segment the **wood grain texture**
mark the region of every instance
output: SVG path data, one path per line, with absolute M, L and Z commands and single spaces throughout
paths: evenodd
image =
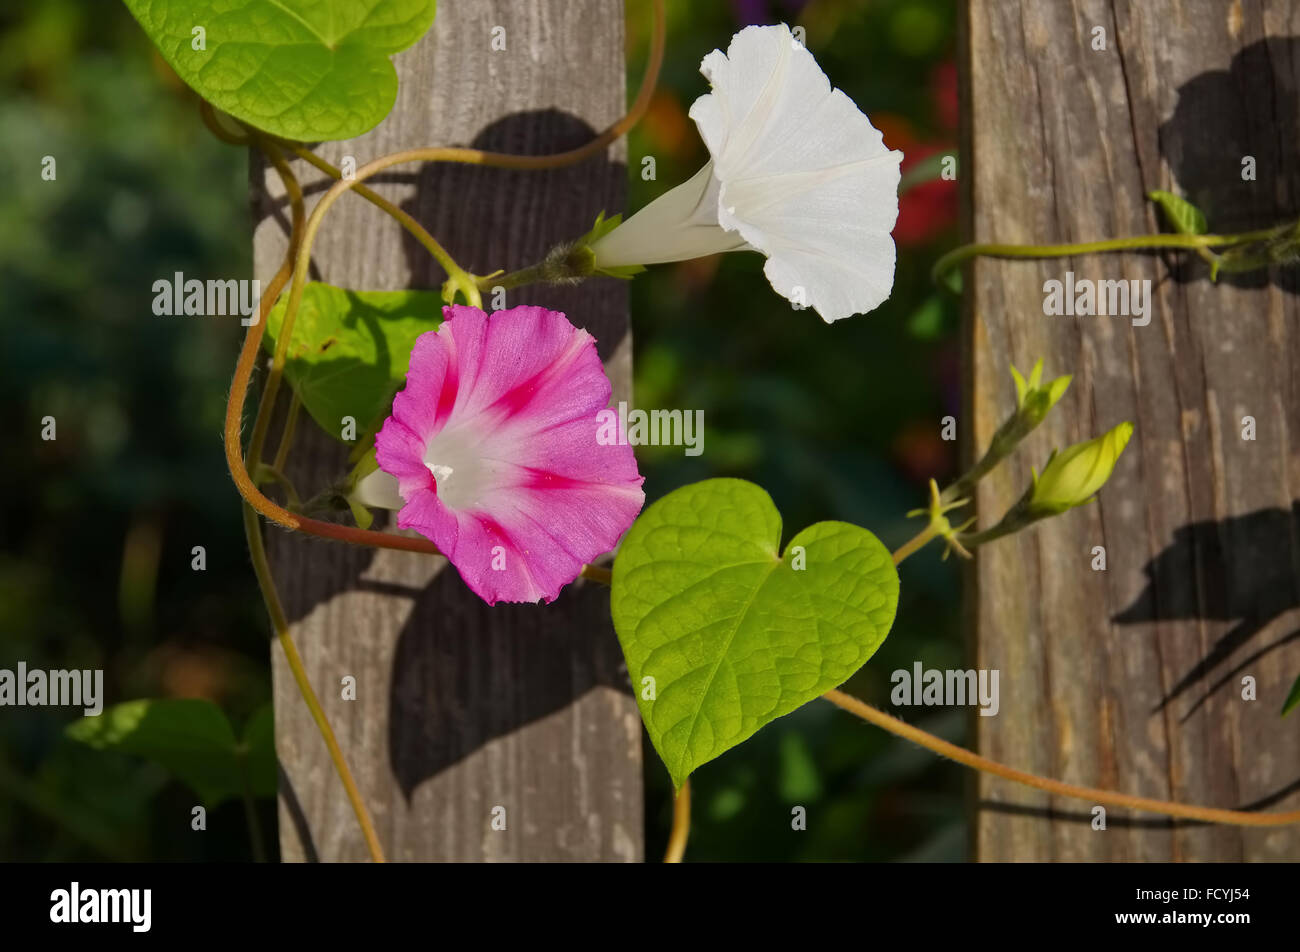
M 976 501 L 983 525 L 996 521 L 1055 447 L 1088 438 L 1126 419 L 1137 424 L 1134 439 L 1099 501 L 981 550 L 971 574 L 977 665 L 1001 670 L 1001 712 L 974 720 L 980 752 L 1019 767 L 1080 784 L 1209 805 L 1277 810 L 1300 808 L 1300 720 L 1277 715 L 1300 664 L 1300 509 L 1300 331 L 1294 272 L 1209 283 L 1204 264 L 1172 256 L 1131 254 L 1036 262 L 978 260 L 967 273 L 968 439 L 981 449 L 1015 402 L 1008 365 L 1026 370 L 1042 356 L 1049 374 L 1075 374 L 1065 400 L 1015 458 L 982 484 Z M 972 240 L 1023 243 L 1068 242 L 1150 233 L 1163 227 L 1143 194 L 1161 188 L 1189 196 L 1208 213 L 1211 230 L 1225 232 L 1294 218 L 1298 212 L 1297 127 L 1300 123 L 1300 7 L 1286 2 L 1193 2 L 1189 0 L 973 0 L 966 11 L 961 53 L 968 123 L 964 133 L 966 216 Z M 1256 830 L 1174 823 L 1158 816 L 1110 810 L 1106 832 L 1093 831 L 1090 803 L 1057 799 L 983 775 L 977 781 L 976 857 L 981 860 L 1300 860 L 1300 827 Z M 1088 279 L 1149 279 L 1155 295 L 1147 327 L 1116 317 L 1045 317 L 1044 282 L 1069 272 Z M 1241 159 L 1250 154 L 1258 163 L 1256 182 L 1241 181 Z M 1107 571 L 1090 569 L 1093 546 L 1106 547 Z M 1258 682 L 1258 701 L 1242 700 L 1242 678 Z M 1256 440 L 1241 438 L 1246 415 L 1256 419 Z M 1093 27 L 1105 29 L 1106 50 L 1092 49 Z
M 639 720 L 609 618 L 607 589 L 579 581 L 550 606 L 487 606 L 471 594 L 444 560 L 314 540 L 271 529 L 272 563 L 301 652 L 365 797 L 390 860 L 641 860 L 643 811 Z M 358 167 L 378 155 L 420 145 L 469 145 L 507 152 L 550 153 L 582 144 L 625 112 L 623 5 L 615 0 L 441 0 L 434 28 L 418 45 L 395 58 L 402 84 L 393 114 L 374 131 L 356 140 L 321 144 L 316 151 L 336 165 L 353 155 Z M 530 265 L 556 243 L 583 234 L 600 211 L 623 208 L 626 166 L 620 143 L 603 156 L 567 170 L 521 173 L 482 168 L 401 166 L 369 183 L 422 222 L 466 268 L 479 273 Z M 326 751 L 278 651 L 273 651 L 277 744 L 283 769 L 280 832 L 283 859 L 363 860 L 368 854 Z M 313 278 L 357 289 L 439 287 L 445 275 L 397 224 L 360 198 L 346 195 L 332 208 L 313 251 Z M 625 285 L 602 278 L 578 288 L 526 288 L 510 292 L 507 305 L 534 303 L 563 311 L 595 335 L 619 399 L 629 399 L 631 365 Z M 283 198 L 277 181 L 256 167 L 256 272 L 265 281 L 277 267 L 285 247 Z M 299 487 L 313 492 L 345 471 L 344 450 L 303 418 L 290 472 Z M 294 165 L 314 201 L 326 185 L 321 176 L 301 162 Z M 341 700 L 340 682 L 346 674 L 357 678 L 357 701 Z M 506 807 L 506 831 L 491 829 L 491 811 Z M 492 29 L 504 26 L 506 51 L 492 50 Z

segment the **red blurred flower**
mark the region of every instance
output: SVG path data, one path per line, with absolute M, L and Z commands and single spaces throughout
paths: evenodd
M 930 79 L 931 95 L 932 101 L 939 124 L 946 129 L 956 130 L 959 123 L 958 79 L 956 66 L 952 61 L 939 64 L 933 71 Z
M 894 240 L 901 246 L 922 245 L 932 240 L 957 221 L 957 182 L 939 179 L 912 187 L 900 196 L 898 219 L 893 232 Z M 955 153 L 955 147 L 941 143 L 920 141 L 910 123 L 903 117 L 891 114 L 878 114 L 873 119 L 883 134 L 886 146 L 904 152 L 901 169 L 905 176 L 908 169 L 929 157 L 941 153 Z

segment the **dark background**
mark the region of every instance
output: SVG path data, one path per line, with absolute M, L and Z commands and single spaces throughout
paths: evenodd
M 202 697 L 219 703 L 237 727 L 270 696 L 268 626 L 247 559 L 237 494 L 227 474 L 221 439 L 225 400 L 243 328 L 232 318 L 154 317 L 152 283 L 171 274 L 251 276 L 246 153 L 214 139 L 199 120 L 195 98 L 167 69 L 123 6 L 113 0 L 17 0 L 0 15 L 0 411 L 11 432 L 0 468 L 0 668 L 103 668 L 107 704 L 142 697 Z M 925 479 L 952 475 L 955 445 L 939 440 L 940 417 L 958 410 L 957 303 L 929 286 L 927 268 L 955 240 L 956 184 L 935 182 L 905 195 L 898 227 L 899 263 L 894 296 L 876 312 L 825 326 L 812 310 L 798 312 L 768 287 L 757 255 L 731 255 L 657 267 L 631 282 L 638 406 L 703 409 L 706 452 L 694 458 L 668 447 L 637 448 L 649 500 L 691 481 L 722 475 L 752 479 L 772 493 L 790 536 L 811 522 L 834 518 L 864 525 L 894 547 L 916 531 L 902 513 L 923 503 Z M 815 701 L 697 772 L 690 860 L 959 860 L 967 856 L 962 773 L 954 767 Z M 707 156 L 686 110 L 707 88 L 698 61 L 748 22 L 801 24 L 820 65 L 912 162 L 955 146 L 957 104 L 952 5 L 944 0 L 669 1 L 666 63 L 651 111 L 631 136 L 630 155 L 656 157 L 657 181 L 641 181 L 639 162 L 630 163 L 632 209 L 698 170 Z M 124 755 L 97 752 L 62 738 L 77 713 L 64 708 L 0 708 L 0 860 L 213 860 L 251 857 L 242 805 L 232 801 L 209 813 L 207 834 L 176 831 L 196 797 L 159 767 Z M 935 548 L 903 565 L 899 620 L 886 643 L 847 689 L 871 702 L 887 703 L 890 672 L 920 659 L 927 667 L 963 667 L 957 573 Z M 647 856 L 662 853 L 671 813 L 668 775 L 646 744 Z M 629 82 L 638 82 L 649 35 L 643 3 L 628 9 Z M 963 741 L 965 712 L 933 708 L 912 718 L 924 729 Z M 770 822 L 794 799 L 815 819 L 800 837 Z M 258 805 L 273 844 L 275 809 L 269 798 Z M 193 545 L 206 546 L 207 571 L 190 570 Z M 41 440 L 41 419 L 57 418 L 57 440 Z M 41 160 L 57 159 L 57 180 L 42 181 Z

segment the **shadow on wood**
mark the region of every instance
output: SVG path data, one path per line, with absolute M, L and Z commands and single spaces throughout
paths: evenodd
M 457 249 L 457 262 L 474 273 L 485 274 L 491 269 L 510 271 L 536 264 L 557 242 L 556 236 L 574 240 L 589 231 L 598 213 L 623 208 L 626 165 L 599 155 L 572 166 L 535 172 L 466 165 L 431 164 L 423 166 L 414 178 L 416 192 L 401 205 L 447 247 Z M 475 149 L 524 155 L 549 154 L 576 148 L 594 139 L 599 132 L 577 117 L 553 108 L 515 113 L 487 125 L 469 144 Z M 583 288 L 534 285 L 507 291 L 504 305 L 537 304 L 563 311 L 572 323 L 588 330 L 596 339 L 600 359 L 608 361 L 627 337 L 627 322 L 622 317 L 603 319 L 609 308 L 591 306 L 590 295 L 594 287 L 602 297 L 623 293 L 625 282 L 598 277 L 584 283 Z M 408 232 L 401 235 L 414 286 L 439 288 L 445 276 L 427 251 Z M 464 202 L 464 195 L 497 195 L 511 204 L 491 208 L 492 228 L 484 228 L 481 205 Z M 545 228 L 514 226 L 513 221 L 534 220 L 545 210 Z M 497 308 L 492 291 L 483 294 L 485 311 Z
M 1223 234 L 1269 227 L 1300 216 L 1300 163 L 1297 159 L 1297 145 L 1300 141 L 1300 37 L 1270 37 L 1244 47 L 1233 56 L 1229 69 L 1202 72 L 1178 87 L 1178 102 L 1171 116 L 1159 126 L 1160 149 L 1181 194 L 1205 213 L 1211 232 Z M 1196 255 L 1168 255 L 1176 281 L 1208 279 L 1209 265 Z M 1243 287 L 1263 287 L 1271 278 L 1267 271 L 1221 274 L 1219 280 Z M 1293 294 L 1300 290 L 1300 267 L 1274 269 L 1270 276 L 1275 285 Z M 1254 158 L 1253 177 L 1243 179 L 1243 159 Z M 1251 108 L 1256 103 L 1270 103 L 1269 109 Z
M 595 686 L 608 686 L 630 696 L 626 671 L 617 651 L 601 651 L 594 641 L 614 637 L 607 630 L 590 625 L 592 603 L 608 603 L 600 586 L 583 580 L 564 590 L 556 601 L 547 606 L 488 604 L 455 596 L 465 584 L 451 571 L 442 571 L 419 596 L 396 646 L 390 695 L 389 740 L 392 770 L 407 799 L 419 784 L 469 756 L 495 737 L 503 736 L 569 705 Z M 476 650 L 466 651 L 464 643 L 467 631 L 472 633 Z M 508 667 L 493 664 L 502 657 L 510 660 Z
M 566 589 L 552 606 L 489 605 L 469 594 L 455 570 L 443 565 L 424 588 L 362 579 L 375 558 L 373 550 L 347 546 L 331 560 L 339 588 L 295 589 L 284 605 L 289 618 L 295 622 L 344 590 L 399 596 L 412 601 L 411 613 L 399 636 L 392 671 L 388 750 L 393 773 L 408 800 L 417 785 L 477 751 L 486 743 L 563 708 L 598 684 L 632 694 L 618 650 L 589 643 L 595 637 L 614 638 L 590 625 L 590 602 L 607 602 L 599 588 L 579 594 Z M 620 201 L 615 195 L 591 197 L 591 182 L 623 181 L 626 167 L 597 156 L 573 167 L 537 172 L 459 165 L 425 165 L 418 174 L 389 176 L 386 181 L 414 183 L 417 191 L 402 206 L 458 255 L 463 267 L 486 272 L 490 261 L 508 270 L 537 262 L 552 247 L 555 235 L 581 236 L 591 225 L 597 212 Z M 516 154 L 552 153 L 580 146 L 598 135 L 589 124 L 556 109 L 522 112 L 493 122 L 471 142 L 473 148 Z M 517 229 L 520 240 L 509 240 L 503 262 L 501 234 L 487 229 L 463 196 L 493 194 L 516 197 L 536 192 L 550 209 L 559 198 L 565 211 L 550 216 L 545 229 Z M 508 305 L 546 302 L 595 335 L 601 360 L 608 361 L 627 335 L 621 316 L 602 322 L 599 311 L 564 304 L 565 288 L 510 290 Z M 404 231 L 401 236 L 413 287 L 437 288 L 446 275 L 422 245 Z M 530 215 L 515 202 L 491 216 L 508 224 L 510 214 Z M 473 638 L 473 650 L 466 650 L 465 638 Z M 508 668 L 492 663 L 510 658 Z
M 1300 580 L 1296 575 L 1297 521 L 1300 517 L 1300 501 L 1291 510 L 1267 509 L 1219 521 L 1203 521 L 1177 528 L 1173 542 L 1143 568 L 1148 583 L 1135 601 L 1111 619 L 1119 625 L 1188 618 L 1236 623 L 1218 637 L 1201 661 L 1172 687 L 1154 710 L 1158 712 L 1204 681 L 1232 655 L 1289 610 L 1300 604 Z M 1182 715 L 1185 720 L 1205 703 L 1210 696 L 1265 655 L 1300 637 L 1298 630 L 1264 645 L 1205 689 L 1200 698 Z
M 1013 463 L 990 474 L 975 490 L 980 520 L 993 522 L 1022 494 L 1033 465 L 1124 420 L 1135 423 L 1135 434 L 1098 501 L 979 550 L 968 574 L 975 666 L 1003 672 L 1000 716 L 972 719 L 976 747 L 991 758 L 1067 782 L 1188 803 L 1236 807 L 1277 797 L 1273 810 L 1295 807 L 1300 764 L 1294 722 L 1278 715 L 1299 664 L 1291 614 L 1297 590 L 1292 504 L 1300 478 L 1295 436 L 1300 429 L 1300 303 L 1289 272 L 1213 284 L 1191 269 L 1180 284 L 1157 255 L 1113 254 L 1034 261 L 977 260 L 968 268 L 963 326 L 968 386 L 961 423 L 968 460 L 985 447 L 1013 404 L 1007 369 L 1043 360 L 1049 374 L 1073 374 L 1073 383 L 1057 409 L 1027 438 Z M 1154 188 L 1180 193 L 1203 206 L 1214 232 L 1281 222 L 1300 211 L 1296 141 L 1298 85 L 1295 5 L 1284 2 L 1221 3 L 973 0 L 962 7 L 963 207 L 967 240 L 1024 243 L 1082 242 L 1160 230 L 1159 210 L 1145 197 Z M 985 861 L 1272 861 L 1300 857 L 1300 827 L 1255 830 L 1220 826 L 1135 826 L 1103 834 L 1044 809 L 1088 810 L 984 775 L 974 779 L 975 856 Z M 1087 279 L 1150 282 L 1148 318 L 1050 315 L 1044 305 L 1048 284 L 1073 273 Z M 1259 701 L 1244 701 L 1223 674 L 1242 665 L 1257 681 Z M 1243 182 L 1241 158 L 1256 157 L 1256 180 Z
M 598 685 L 632 695 L 620 652 L 591 644 L 595 638 L 614 639 L 607 625 L 592 627 L 590 607 L 594 599 L 607 614 L 607 597 L 588 583 L 567 590 L 550 606 L 488 605 L 475 598 L 457 597 L 464 584 L 452 571 L 441 571 L 418 597 L 397 644 L 390 700 L 390 750 L 393 773 L 407 798 L 421 782 L 472 754 L 485 743 L 557 711 Z M 464 165 L 427 165 L 415 176 L 416 192 L 402 207 L 457 251 L 461 265 L 479 274 L 495 266 L 508 271 L 536 263 L 553 247 L 555 235 L 580 236 L 590 228 L 598 211 L 621 206 L 620 188 L 592 196 L 592 183 L 624 181 L 625 166 L 598 156 L 571 167 L 540 171 L 521 171 Z M 589 124 L 558 109 L 520 112 L 494 121 L 473 139 L 472 148 L 512 154 L 549 154 L 581 146 L 599 134 Z M 626 337 L 626 321 L 600 319 L 609 310 L 580 307 L 571 289 L 530 287 L 506 291 L 505 305 L 542 304 L 565 312 L 570 321 L 594 334 L 601 359 L 608 362 Z M 550 213 L 545 229 L 517 229 L 518 238 L 502 239 L 461 198 L 466 195 L 539 196 L 536 209 L 517 201 L 491 215 L 498 228 L 511 229 L 510 216 L 535 216 L 543 205 Z M 444 276 L 426 250 L 407 233 L 402 236 L 414 285 L 435 286 Z M 475 651 L 464 651 L 464 632 L 474 632 Z M 497 306 L 490 291 L 484 295 L 485 310 Z M 496 667 L 491 661 L 509 657 L 510 667 Z

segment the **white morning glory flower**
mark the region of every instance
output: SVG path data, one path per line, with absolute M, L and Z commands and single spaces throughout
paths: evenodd
M 716 49 L 704 58 L 700 68 L 714 90 L 696 100 L 690 111 L 712 158 L 694 177 L 665 194 L 591 244 L 597 270 L 681 260 L 724 251 L 756 250 L 767 256 L 764 272 L 775 289 L 795 304 L 813 306 L 826 322 L 870 311 L 887 299 L 892 289 L 896 254 L 891 232 L 897 219 L 901 153 L 885 148 L 881 134 L 843 92 L 833 88 L 815 60 L 785 25 L 747 27 L 734 36 L 726 54 Z

